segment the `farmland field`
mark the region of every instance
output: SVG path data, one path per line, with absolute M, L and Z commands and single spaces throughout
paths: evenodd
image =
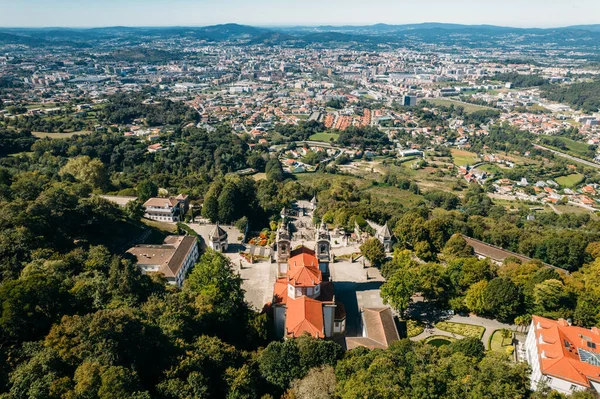
M 494 109 L 495 108 L 488 107 L 472 104 L 465 103 L 448 99 L 437 98 L 433 99 L 426 99 L 430 104 L 448 107 L 452 105 L 456 106 L 462 106 L 467 113 L 472 113 L 478 111 Z
M 46 138 L 46 137 L 54 139 L 62 139 L 69 138 L 75 135 L 86 135 L 92 133 L 89 131 L 77 131 L 79 132 L 63 133 L 56 133 L 36 132 L 32 132 L 32 135 L 39 138 Z
M 452 149 L 451 152 L 454 163 L 458 166 L 472 165 L 476 162 L 477 158 L 477 154 L 468 151 L 456 149 Z
M 309 139 L 311 141 L 317 141 L 326 142 L 328 143 L 332 141 L 337 141 L 338 137 L 339 139 L 339 134 L 337 133 L 329 133 L 323 132 L 321 133 L 316 133 L 310 136 Z
M 571 188 L 576 186 L 584 180 L 585 176 L 581 174 L 570 174 L 572 175 L 563 176 L 556 178 L 555 181 L 560 185 L 564 187 Z

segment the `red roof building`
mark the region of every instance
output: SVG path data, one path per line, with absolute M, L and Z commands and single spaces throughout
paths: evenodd
M 595 327 L 588 329 L 572 325 L 564 319 L 554 320 L 532 315 L 532 321 L 525 344 L 525 358 L 532 368 L 531 379 L 531 387 L 534 391 L 544 385 L 567 395 L 574 391 L 591 389 L 600 393 L 600 330 Z
M 324 338 L 343 333 L 345 329 L 345 313 L 342 305 L 335 302 L 332 282 L 323 280 L 323 274 L 319 267 L 319 260 L 313 251 L 305 247 L 301 247 L 293 252 L 287 262 L 287 272 L 284 276 L 277 279 L 274 286 L 274 294 L 272 304 L 275 322 L 276 334 L 281 337 L 292 338 L 308 334 L 315 338 Z

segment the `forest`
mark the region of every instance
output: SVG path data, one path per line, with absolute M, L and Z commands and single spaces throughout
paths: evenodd
M 549 100 L 570 105 L 576 109 L 588 113 L 598 112 L 600 108 L 600 81 L 596 80 L 591 82 L 580 82 L 557 85 L 550 85 L 543 88 L 542 95 Z
M 145 142 L 116 133 L 102 132 L 58 140 L 3 135 L 0 148 L 23 152 L 0 161 L 0 399 L 241 398 L 329 398 L 563 398 L 549 392 L 530 392 L 527 368 L 495 353 L 485 353 L 480 340 L 464 339 L 442 348 L 401 339 L 387 350 L 356 349 L 345 353 L 336 342 L 308 339 L 274 341 L 268 307 L 259 313 L 246 304 L 241 279 L 225 256 L 207 250 L 189 274 L 182 290 L 167 285 L 159 275 L 141 275 L 123 246 L 144 231 L 139 202 L 121 209 L 94 194 L 107 193 L 139 196 L 141 200 L 157 194 L 158 186 L 173 194 L 183 192 L 204 203 L 203 217 L 237 224 L 248 223 L 258 230 L 279 218 L 280 209 L 298 199 L 318 198 L 317 222 L 323 220 L 331 226 L 353 230 L 355 222 L 365 229 L 366 220 L 389 224 L 398 242 L 392 259 L 377 262 L 387 280 L 382 289 L 384 300 L 403 314 L 412 293 L 420 292 L 439 308 L 468 311 L 526 325 L 530 314 L 571 318 L 576 324 L 588 327 L 600 323 L 600 273 L 600 223 L 588 215 L 544 214 L 528 221 L 526 210 L 511 211 L 494 203 L 479 186 L 471 186 L 460 195 L 434 190 L 423 191 L 407 176 L 388 174 L 370 184 L 405 190 L 420 199 L 411 205 L 383 201 L 356 186 L 356 178 L 319 172 L 312 180 L 302 181 L 284 174 L 279 159 L 260 147 L 251 150 L 244 139 L 221 127 L 212 132 L 194 127 L 179 127 L 163 136 L 171 144 L 167 152 L 149 154 Z M 501 267 L 476 259 L 460 233 L 539 259 L 571 273 L 548 268 L 536 261 L 523 264 L 511 258 Z M 380 146 L 388 139 L 365 129 L 348 139 L 351 145 Z M 266 174 L 262 180 L 238 176 L 235 171 L 250 167 Z M 514 146 L 524 145 L 524 139 L 515 139 Z

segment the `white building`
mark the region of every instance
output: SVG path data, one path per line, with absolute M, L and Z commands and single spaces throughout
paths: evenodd
M 199 257 L 198 241 L 194 236 L 167 236 L 162 245 L 147 245 L 143 244 L 130 248 L 127 252 L 136 257 L 138 266 L 143 274 L 150 273 L 159 273 L 163 275 L 170 284 L 181 287 L 187 273 L 191 266 L 195 264 Z
M 218 223 L 209 234 L 209 240 L 208 244 L 210 248 L 218 252 L 226 252 L 228 248 L 228 233 L 220 227 Z
M 167 222 L 178 222 L 182 220 L 189 207 L 189 197 L 181 194 L 176 197 L 162 198 L 151 198 L 144 203 L 145 213 L 144 217 L 149 219 Z
M 531 389 L 536 390 L 545 386 L 567 395 L 575 391 L 590 389 L 600 393 L 600 332 L 598 328 L 587 329 L 570 325 L 565 319 L 553 320 L 537 316 L 532 316 L 532 322 L 525 343 L 525 358 L 531 367 Z

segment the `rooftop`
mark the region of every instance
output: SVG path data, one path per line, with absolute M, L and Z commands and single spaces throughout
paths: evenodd
M 167 278 L 175 278 L 183 265 L 183 263 L 196 242 L 196 238 L 192 236 L 167 236 L 162 245 L 151 245 L 141 244 L 130 248 L 127 252 L 135 256 L 137 260 L 137 265 L 143 268 L 146 267 L 158 266 L 158 272 L 162 273 Z
M 600 332 L 598 328 L 587 329 L 571 325 L 563 319 L 553 320 L 533 315 L 532 322 L 536 339 L 536 344 L 542 373 L 585 386 L 590 387 L 590 380 L 600 382 L 600 352 L 596 349 L 600 347 Z

